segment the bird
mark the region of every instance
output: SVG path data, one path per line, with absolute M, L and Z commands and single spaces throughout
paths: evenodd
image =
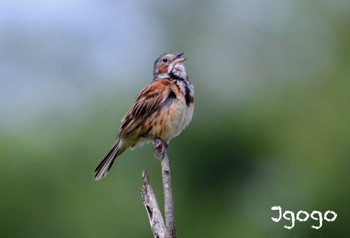
M 164 53 L 155 60 L 153 70 L 153 81 L 139 92 L 134 103 L 130 108 L 122 119 L 118 134 L 115 142 L 112 147 L 95 169 L 93 173 L 94 179 L 97 181 L 105 177 L 112 166 L 116 158 L 129 148 L 134 148 L 146 142 L 159 140 L 167 146 L 171 139 L 179 135 L 183 129 L 187 127 L 192 119 L 194 108 L 194 88 L 188 77 L 184 64 L 186 58 L 182 57 L 183 53 Z

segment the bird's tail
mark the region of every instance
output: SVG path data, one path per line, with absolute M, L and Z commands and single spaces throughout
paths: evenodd
M 97 181 L 101 179 L 106 176 L 108 172 L 112 166 L 114 161 L 116 157 L 122 153 L 126 149 L 124 146 L 120 146 L 122 145 L 122 141 L 121 140 L 117 140 L 116 142 L 107 154 L 103 159 L 98 165 L 94 171 L 93 175 L 94 175 L 95 180 Z

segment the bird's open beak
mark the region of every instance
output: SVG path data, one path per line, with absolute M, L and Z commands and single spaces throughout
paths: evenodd
M 186 57 L 182 58 L 180 57 L 185 53 L 182 52 L 180 53 L 175 53 L 176 57 L 175 56 L 174 62 L 178 63 L 179 61 L 181 63 L 185 61 L 186 59 Z

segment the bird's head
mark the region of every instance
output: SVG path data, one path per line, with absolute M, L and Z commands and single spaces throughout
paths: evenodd
M 182 58 L 180 57 L 184 54 L 182 53 L 165 53 L 158 57 L 155 62 L 154 65 L 153 75 L 154 79 L 180 79 L 186 80 L 187 76 L 186 70 L 183 64 L 183 63 L 186 59 L 187 58 Z

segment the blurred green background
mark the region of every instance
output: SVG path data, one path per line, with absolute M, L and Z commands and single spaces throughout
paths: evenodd
M 350 1 L 322 0 L 317 1 L 285 0 L 151 1 L 36 0 L 32 1 L 6 0 L 0 2 L 0 189 L 0 237 L 152 237 L 147 217 L 138 191 L 142 184 L 141 171 L 147 168 L 160 204 L 163 204 L 159 161 L 153 158 L 151 145 L 125 152 L 116 162 L 108 177 L 98 183 L 92 180 L 92 171 L 113 143 L 122 117 L 132 103 L 138 91 L 151 81 L 153 62 L 163 52 L 184 51 L 188 59 L 185 65 L 196 90 L 195 111 L 192 123 L 182 134 L 171 142 L 168 152 L 171 161 L 177 232 L 180 237 L 345 237 L 349 235 L 350 209 L 350 160 L 350 95 Z M 283 210 L 334 211 L 339 215 L 334 223 L 324 222 L 322 228 L 317 230 L 311 228 L 318 221 L 297 222 L 291 231 L 282 227 L 291 223 L 285 220 L 275 223 L 270 218 L 278 216 L 270 208 L 279 204 Z

